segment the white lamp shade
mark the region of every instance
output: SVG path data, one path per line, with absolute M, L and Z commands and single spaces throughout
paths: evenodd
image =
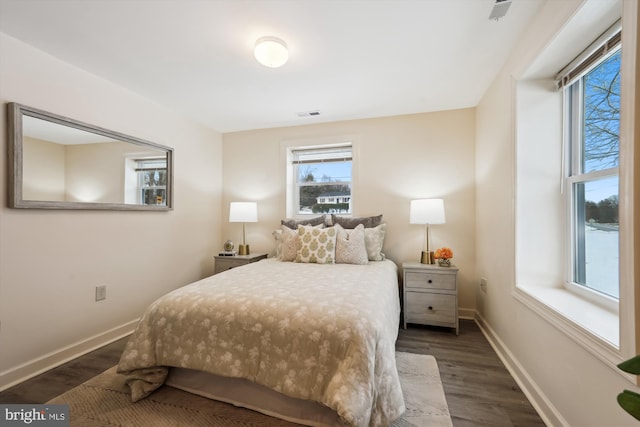
M 445 215 L 443 199 L 419 199 L 417 200 L 412 200 L 410 207 L 410 224 L 445 224 Z
M 254 52 L 254 55 L 257 61 L 263 65 L 272 68 L 276 68 L 285 64 L 288 59 L 288 51 L 286 43 L 281 39 L 274 37 L 262 37 L 256 41 Z
M 229 222 L 257 222 L 257 204 L 254 202 L 231 202 L 230 207 Z

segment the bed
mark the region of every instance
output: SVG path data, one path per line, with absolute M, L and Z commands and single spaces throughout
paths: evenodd
M 363 263 L 320 263 L 311 255 L 315 262 L 285 262 L 282 257 L 266 259 L 204 279 L 176 290 L 160 298 L 149 306 L 127 344 L 117 370 L 127 376 L 133 401 L 142 399 L 169 380 L 170 385 L 287 419 L 278 408 L 282 403 L 297 408 L 300 416 L 313 414 L 310 420 L 293 417 L 289 420 L 311 425 L 387 426 L 406 410 L 395 363 L 395 342 L 397 337 L 400 311 L 396 265 L 388 260 Z M 255 385 L 253 403 L 239 402 L 237 398 L 251 396 L 243 387 Z M 222 396 L 226 391 L 235 391 L 236 395 Z

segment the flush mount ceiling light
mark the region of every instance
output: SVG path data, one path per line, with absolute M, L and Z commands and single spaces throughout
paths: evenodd
M 258 62 L 265 66 L 273 68 L 277 68 L 285 64 L 288 59 L 288 51 L 286 43 L 282 40 L 276 37 L 267 36 L 269 37 L 260 37 L 256 42 L 254 51 L 254 55 Z
M 501 18 L 505 16 L 511 4 L 511 0 L 496 0 L 496 1 L 492 9 L 490 14 L 489 19 L 497 21 Z

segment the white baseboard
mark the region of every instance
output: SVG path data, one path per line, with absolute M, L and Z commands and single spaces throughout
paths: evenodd
M 491 327 L 487 324 L 484 318 L 476 312 L 475 317 L 476 323 L 494 350 L 523 392 L 536 410 L 547 426 L 570 426 L 558 411 L 555 407 L 520 364 Z
M 26 380 L 40 374 L 89 352 L 115 341 L 132 333 L 138 323 L 137 319 L 107 331 L 93 336 L 26 362 L 22 364 L 0 373 L 0 391 L 5 390 Z
M 475 309 L 463 308 L 459 308 L 458 311 L 458 315 L 460 319 L 462 319 L 475 320 L 475 316 L 476 312 Z

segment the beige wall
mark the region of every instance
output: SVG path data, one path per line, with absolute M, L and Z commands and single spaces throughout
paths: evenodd
M 437 197 L 444 198 L 447 224 L 431 226 L 433 246 L 450 246 L 454 252 L 454 263 L 460 267 L 460 306 L 463 314 L 472 316 L 475 305 L 474 285 L 478 282 L 475 264 L 475 174 L 474 169 L 475 109 L 458 110 L 402 116 L 243 132 L 225 134 L 223 147 L 224 181 L 223 202 L 221 206 L 222 230 L 219 248 L 227 238 L 239 243 L 242 238 L 242 225 L 228 223 L 229 201 L 258 201 L 259 223 L 247 225 L 247 240 L 253 252 L 262 251 L 273 253 L 274 245 L 271 233 L 285 216 L 285 146 L 298 143 L 328 143 L 332 141 L 350 140 L 354 142 L 353 214 L 357 216 L 383 214 L 388 227 L 384 248 L 387 257 L 399 264 L 405 261 L 418 261 L 424 238 L 424 226 L 408 224 L 410 199 Z
M 31 138 L 23 137 L 23 199 L 28 200 L 38 200 L 65 201 L 65 151 L 64 146 L 46 141 Z
M 537 19 L 527 31 L 527 37 L 518 45 L 506 66 L 482 99 L 477 109 L 476 166 L 477 196 L 476 216 L 478 273 L 490 282 L 486 293 L 477 291 L 477 307 L 481 322 L 487 329 L 502 356 L 550 425 L 566 425 L 588 427 L 634 425 L 635 421 L 617 405 L 616 395 L 624 389 L 640 390 L 622 376 L 616 367 L 604 362 L 527 306 L 514 298 L 515 272 L 515 219 L 514 215 L 515 181 L 515 144 L 513 78 L 523 71 L 548 40 L 566 24 L 581 6 L 581 0 L 568 0 L 563 2 L 547 2 Z M 637 38 L 638 34 L 627 30 L 637 28 L 630 23 L 637 18 L 625 16 L 628 26 L 624 36 Z M 631 2 L 624 0 L 626 11 Z M 636 89 L 640 80 L 636 71 Z
M 5 103 L 13 101 L 174 148 L 175 188 L 175 209 L 169 212 L 67 211 L 7 209 L 6 162 L 0 162 L 0 192 L 3 203 L 0 209 L 0 387 L 129 331 L 145 307 L 159 296 L 177 287 L 213 273 L 212 254 L 219 248 L 220 234 L 222 163 L 222 138 L 220 134 L 188 121 L 174 112 L 115 85 L 67 64 L 0 33 L 0 99 L 3 117 L 7 117 Z M 107 285 L 107 300 L 94 302 L 96 285 Z M 0 135 L 7 135 L 6 120 L 0 120 Z M 6 138 L 2 138 L 0 151 L 7 152 Z
M 125 199 L 125 164 L 126 154 L 135 150 L 137 146 L 123 142 L 110 142 L 108 143 L 80 144 L 69 145 L 65 147 L 66 165 L 66 201 L 117 203 L 123 203 Z

